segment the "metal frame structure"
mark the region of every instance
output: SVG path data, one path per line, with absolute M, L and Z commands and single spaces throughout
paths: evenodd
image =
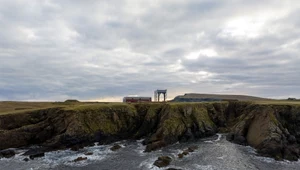
M 160 102 L 160 95 L 163 94 L 164 98 L 163 98 L 165 103 L 167 96 L 167 89 L 163 90 L 158 89 L 154 91 L 154 101 Z

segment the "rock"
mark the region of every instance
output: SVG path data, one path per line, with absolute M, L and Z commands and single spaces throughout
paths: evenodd
M 189 146 L 187 150 L 190 152 L 193 152 L 199 148 L 196 146 L 191 146 L 190 148 Z
M 163 147 L 167 145 L 164 141 L 155 141 L 157 142 L 149 143 L 146 147 L 145 152 L 150 152 L 154 150 L 156 150 Z
M 74 160 L 73 161 L 73 162 L 77 162 L 87 160 L 87 157 L 79 157 Z
M 227 128 L 223 127 L 219 127 L 218 129 L 218 133 L 228 133 L 230 130 Z
M 299 158 L 299 149 L 295 146 L 287 146 L 289 147 L 285 147 L 283 153 L 283 158 L 291 161 L 297 161 Z
M 117 144 L 116 144 L 110 148 L 110 150 L 115 151 L 121 148 L 121 146 Z
M 190 152 L 194 152 L 197 148 L 198 147 L 189 147 L 183 151 L 183 154 L 186 155 L 190 153 Z
M 291 135 L 289 135 L 287 139 L 290 144 L 295 144 L 297 141 L 295 136 Z
M 183 169 L 171 168 L 169 168 L 167 169 L 165 170 L 181 170 Z
M 161 167 L 165 167 L 169 165 L 172 160 L 169 156 L 162 156 L 160 157 L 155 161 L 153 165 L 154 165 L 160 168 Z
M 70 148 L 72 151 L 79 151 L 79 150 L 84 148 L 84 146 L 79 144 L 77 145 L 75 145 Z
M 233 142 L 237 144 L 244 145 L 246 145 L 247 142 L 245 137 L 240 135 L 236 136 L 235 135 Z
M 35 158 L 41 157 L 45 156 L 45 149 L 43 148 L 40 148 L 36 149 L 31 149 L 24 153 L 23 155 L 29 156 L 29 158 L 33 160 Z
M 234 139 L 234 134 L 232 133 L 230 133 L 226 135 L 226 140 L 230 141 L 231 143 Z
M 273 140 L 268 140 L 270 141 L 265 141 L 258 146 L 257 149 L 258 153 L 263 156 L 275 158 L 273 159 L 277 160 L 283 160 L 283 156 L 282 149 L 283 151 L 283 146 L 282 144 L 277 142 Z
M 6 158 L 10 158 L 14 156 L 15 155 L 15 151 L 10 149 L 6 150 L 0 151 L 0 159 L 2 157 Z
M 232 133 L 229 133 L 226 137 L 227 140 L 234 143 L 241 145 L 246 145 L 247 143 L 247 141 L 245 137 L 241 135 Z
M 28 157 L 33 160 L 34 158 L 43 157 L 45 156 L 45 153 L 39 153 L 31 155 Z
M 184 154 L 180 153 L 179 155 L 178 153 L 178 158 L 180 158 L 180 159 L 184 157 Z
M 88 152 L 86 153 L 84 154 L 86 155 L 93 155 L 93 152 Z
M 190 140 L 194 139 L 194 136 L 191 130 L 191 128 L 187 129 L 188 130 L 184 133 L 183 137 L 182 135 L 179 141 L 180 142 L 186 142 Z
M 24 158 L 23 161 L 28 162 L 29 160 L 29 158 Z

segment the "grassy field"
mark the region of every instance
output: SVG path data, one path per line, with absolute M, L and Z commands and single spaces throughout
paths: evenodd
M 96 108 L 94 109 L 100 108 L 104 106 L 109 107 L 114 106 L 118 106 L 127 105 L 126 103 L 116 102 L 24 102 L 6 101 L 2 101 L 4 102 L 0 102 L 0 115 L 7 114 L 15 113 L 19 113 L 36 110 L 51 108 L 60 107 L 64 108 L 67 110 L 78 110 L 90 108 Z M 253 101 L 249 101 L 255 104 L 272 105 L 299 105 L 300 107 L 300 101 L 282 100 L 255 100 Z M 168 104 L 188 104 L 184 102 L 176 103 L 178 102 L 176 102 L 172 102 Z M 153 104 L 158 104 L 156 103 L 150 103 Z M 190 102 L 193 103 L 197 103 L 195 102 Z M 212 102 L 207 102 L 210 103 Z
M 256 101 L 253 101 L 253 103 L 257 104 L 272 105 L 300 105 L 300 100 L 294 100 L 296 101 L 290 100 L 263 100 L 259 101 L 260 100 Z
M 7 101 L 3 101 L 1 102 L 0 103 L 0 115 L 14 113 L 19 113 L 29 111 L 44 109 L 51 108 L 59 107 L 66 108 L 73 108 L 77 107 L 86 106 L 88 107 L 92 105 L 103 105 L 107 103 L 89 102 L 25 102 Z

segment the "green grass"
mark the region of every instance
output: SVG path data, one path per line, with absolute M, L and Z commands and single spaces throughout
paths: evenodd
M 50 108 L 61 107 L 67 110 L 78 110 L 95 109 L 99 109 L 105 107 L 116 107 L 129 105 L 134 106 L 137 104 L 130 104 L 118 102 L 26 102 L 6 101 L 2 101 L 4 102 L 0 102 L 0 115 L 7 114 L 20 113 L 37 110 Z M 265 105 L 299 105 L 300 107 L 300 101 L 280 100 L 259 100 L 261 101 L 255 100 L 257 101 L 251 101 L 251 103 Z M 175 105 L 191 105 L 199 103 L 199 102 L 171 102 L 163 103 L 152 102 L 154 103 L 146 103 L 151 105 L 164 104 L 168 104 L 172 106 Z M 216 102 L 200 102 L 201 103 L 205 104 L 216 103 L 226 103 L 226 101 L 218 101 Z
M 252 101 L 256 104 L 269 105 L 300 105 L 300 101 L 283 100 L 263 100 L 261 101 Z
M 57 107 L 70 108 L 77 107 L 81 105 L 94 104 L 96 103 L 89 102 L 91 103 L 73 102 L 75 103 L 69 102 L 24 102 L 6 101 L 2 101 L 4 102 L 0 102 L 0 115 L 8 114 L 21 113 L 31 111 Z

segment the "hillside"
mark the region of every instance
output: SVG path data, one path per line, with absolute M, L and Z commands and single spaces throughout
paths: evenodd
M 187 94 L 175 97 L 173 101 L 176 102 L 185 102 L 192 101 L 190 102 L 208 101 L 213 101 L 230 100 L 247 101 L 255 101 L 272 100 L 270 99 L 264 98 L 252 96 L 244 95 L 234 95 L 216 94 L 203 94 L 191 93 L 187 93 Z

